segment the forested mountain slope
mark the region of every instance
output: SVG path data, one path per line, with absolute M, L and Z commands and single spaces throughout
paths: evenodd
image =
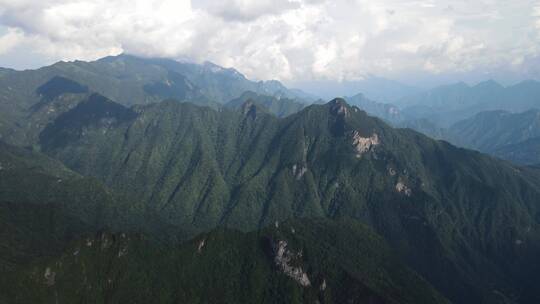
M 203 234 L 188 242 L 180 244 L 163 244 L 140 235 L 119 233 L 113 234 L 101 232 L 70 242 L 63 254 L 50 258 L 42 259 L 14 274 L 9 273 L 0 279 L 0 301 L 4 297 L 10 299 L 10 303 L 71 303 L 86 302 L 127 303 L 371 303 L 449 303 L 424 280 L 404 265 L 391 251 L 384 241 L 364 226 L 351 222 L 334 222 L 318 220 L 303 220 L 276 224 L 261 231 L 248 233 L 222 229 Z
M 538 253 L 540 184 L 519 168 L 484 155 L 432 140 L 414 131 L 395 129 L 338 99 L 324 105 L 313 105 L 283 119 L 265 113 L 252 104 L 240 111 L 221 110 L 170 101 L 156 104 L 126 108 L 100 97 L 93 97 L 61 115 L 40 134 L 40 143 L 44 152 L 60 160 L 78 173 L 98 178 L 117 191 L 137 196 L 166 223 L 195 234 L 222 225 L 243 230 L 254 230 L 286 219 L 304 217 L 351 218 L 370 225 L 416 270 L 452 300 L 464 303 L 538 299 L 529 283 L 537 278 L 538 262 L 534 255 Z

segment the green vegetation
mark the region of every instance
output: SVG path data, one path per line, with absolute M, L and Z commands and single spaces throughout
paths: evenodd
M 411 128 L 428 135 L 434 138 L 446 140 L 456 145 L 478 150 L 508 160 L 512 161 L 517 164 L 522 164 L 527 165 L 540 163 L 540 150 L 537 143 L 540 136 L 540 110 L 533 109 L 525 112 L 517 113 L 511 113 L 503 110 L 481 112 L 470 118 L 457 122 L 448 128 L 439 127 L 435 124 L 426 119 L 409 120 L 399 123 L 398 126 Z
M 249 101 L 255 104 L 260 108 L 279 117 L 284 117 L 298 112 L 303 109 L 307 105 L 300 102 L 291 99 L 285 98 L 279 98 L 272 96 L 260 95 L 254 92 L 249 91 L 245 92 L 239 97 L 228 102 L 225 106 L 232 109 L 241 109 L 244 104 Z
M 236 71 L 208 63 L 200 65 L 122 55 L 91 62 L 63 62 L 39 70 L 19 72 L 4 69 L 0 73 L 0 139 L 16 146 L 0 143 L 0 268 L 5 274 L 0 280 L 0 302 L 102 303 L 149 302 L 230 303 L 263 302 L 280 303 L 446 303 L 445 297 L 455 303 L 540 303 L 536 283 L 540 278 L 540 170 L 535 167 L 519 167 L 495 158 L 437 141 L 408 129 L 396 129 L 337 98 L 328 103 L 306 106 L 299 102 L 298 92 L 284 88 L 279 82 L 251 82 Z M 536 135 L 526 132 L 538 114 L 532 110 L 519 116 L 483 114 L 460 130 L 470 136 L 487 135 L 474 143 L 493 148 Z M 351 100 L 371 111 L 402 117 L 388 105 L 372 102 L 358 95 Z M 415 126 L 442 131 L 420 117 Z M 496 88 L 492 82 L 474 88 L 482 93 Z M 456 105 L 454 111 L 470 111 L 471 107 Z
M 409 130 L 392 129 L 384 123 L 337 99 L 325 105 L 314 105 L 281 120 L 263 112 L 221 111 L 172 101 L 122 110 L 137 113 L 131 119 L 124 119 L 111 110 L 102 110 L 91 120 L 86 119 L 87 112 L 74 109 L 61 116 L 41 134 L 42 150 L 81 174 L 95 177 L 121 193 L 130 193 L 139 198 L 166 223 L 192 235 L 222 226 L 248 231 L 261 228 L 286 219 L 307 217 L 350 218 L 369 224 L 415 269 L 451 299 L 459 303 L 493 301 L 493 297 L 519 298 L 535 291 L 523 289 L 527 281 L 537 276 L 523 269 L 532 269 L 539 263 L 531 258 L 538 250 L 538 221 L 540 186 L 522 173 L 521 169 L 481 154 L 435 141 Z M 101 102 L 109 108 L 111 102 Z
M 282 222 L 279 226 L 248 234 L 221 229 L 200 236 L 186 243 L 165 245 L 145 238 L 139 235 L 99 233 L 71 242 L 62 255 L 37 261 L 10 277 L 11 288 L 2 290 L 2 296 L 12 299 L 11 303 L 188 303 L 439 303 L 449 303 L 425 281 L 405 266 L 392 254 L 384 241 L 367 228 L 354 222 L 311 221 Z M 306 283 L 302 285 L 286 273 L 276 261 L 283 255 L 291 259 L 284 262 L 306 274 Z
M 492 152 L 494 155 L 503 159 L 509 160 L 517 164 L 528 165 L 536 165 L 540 164 L 540 137 L 533 137 L 535 138 L 528 139 L 518 143 L 505 145 L 497 148 Z
M 34 258 L 59 252 L 68 241 L 78 237 L 81 233 L 95 231 L 102 229 L 129 231 L 139 231 L 144 230 L 142 205 L 135 200 L 128 200 L 111 192 L 95 179 L 83 177 L 66 168 L 59 162 L 38 153 L 0 143 L 0 238 L 2 242 L 0 248 L 0 269 L 5 270 L 30 261 Z

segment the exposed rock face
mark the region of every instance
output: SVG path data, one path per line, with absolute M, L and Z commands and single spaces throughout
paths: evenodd
M 300 180 L 304 175 L 307 171 L 307 167 L 304 165 L 297 166 L 295 163 L 292 168 L 293 174 L 297 180 Z
M 103 250 L 107 249 L 112 245 L 113 241 L 113 240 L 109 238 L 106 234 L 102 234 L 101 239 L 101 250 Z
M 302 252 L 296 253 L 287 249 L 287 242 L 282 240 L 278 241 L 277 246 L 275 249 L 275 253 L 274 262 L 282 271 L 284 273 L 293 279 L 297 282 L 303 287 L 307 287 L 311 285 L 311 283 L 307 275 L 300 266 L 296 267 L 290 264 L 294 260 L 302 257 Z
M 50 267 L 47 267 L 45 270 L 44 277 L 45 279 L 45 283 L 47 286 L 51 286 L 55 284 L 55 280 L 56 274 L 54 271 L 52 271 Z
M 205 245 L 206 239 L 202 239 L 199 243 L 198 245 L 197 252 L 200 253 L 201 253 L 201 252 Z
M 396 191 L 397 191 L 406 195 L 407 196 L 411 196 L 412 192 L 410 188 L 402 181 L 398 181 L 398 182 L 395 187 Z
M 242 112 L 244 116 L 249 117 L 252 119 L 255 119 L 257 115 L 257 108 L 254 102 L 250 99 L 249 98 L 242 106 Z
M 393 116 L 398 116 L 400 113 L 399 109 L 395 107 L 391 107 L 388 109 L 388 113 Z
M 126 255 L 128 250 L 127 247 L 128 246 L 125 246 L 121 248 L 120 249 L 118 253 L 117 257 L 119 257 L 119 258 Z
M 339 116 L 348 117 L 349 115 L 349 110 L 345 101 L 345 100 L 338 98 L 331 101 L 331 107 L 330 109 L 332 113 Z
M 355 130 L 355 131 L 352 132 L 352 140 L 353 138 L 352 144 L 355 149 L 357 153 L 357 157 L 359 158 L 365 153 L 372 150 L 373 147 L 380 144 L 380 142 L 377 134 L 375 132 L 372 136 L 368 137 L 362 137 L 359 132 Z

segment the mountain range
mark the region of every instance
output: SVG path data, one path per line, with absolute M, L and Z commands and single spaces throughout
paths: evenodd
M 423 90 L 417 87 L 405 84 L 397 81 L 371 75 L 367 75 L 362 78 L 357 80 L 345 80 L 341 81 L 321 80 L 293 82 L 293 85 L 304 89 L 318 96 L 329 99 L 335 97 L 353 96 L 361 92 L 366 98 L 383 103 L 394 103 L 406 97 L 422 92 Z
M 234 70 L 208 64 L 196 65 L 160 59 L 143 59 L 126 55 L 89 62 L 60 63 L 34 71 L 7 71 L 0 75 L 2 121 L 0 152 L 0 210 L 1 224 L 0 265 L 5 271 L 0 283 L 0 300 L 9 303 L 48 302 L 146 303 L 151 302 L 234 303 L 537 303 L 540 299 L 536 284 L 540 277 L 540 170 L 536 167 L 525 167 L 436 140 L 407 128 L 393 128 L 385 120 L 400 120 L 403 113 L 359 95 L 346 99 L 337 98 L 325 103 L 308 104 L 299 93 L 272 82 L 251 82 Z M 373 117 L 353 103 L 390 115 L 384 120 Z M 469 124 L 463 123 L 463 134 L 482 134 Z
M 430 90 L 407 96 L 394 103 L 401 108 L 404 115 L 411 119 L 418 119 L 422 118 L 430 120 L 442 127 L 447 127 L 461 120 L 469 118 L 478 113 L 487 111 L 498 110 L 508 111 L 513 113 L 526 111 L 530 109 L 540 107 L 540 82 L 532 80 L 525 81 L 511 86 L 505 87 L 492 80 L 489 80 L 473 86 L 462 83 L 438 87 Z
M 413 129 L 428 135 L 433 138 L 442 139 L 459 146 L 470 148 L 502 158 L 523 165 L 534 165 L 540 163 L 540 150 L 537 143 L 540 137 L 540 109 L 531 109 L 524 112 L 516 113 L 500 110 L 480 112 L 470 118 L 459 121 L 447 128 L 441 127 L 426 119 L 408 120 L 397 123 L 397 126 Z
M 231 100 L 240 97 L 244 92 L 249 91 L 278 98 L 286 98 L 304 102 L 311 101 L 309 95 L 299 90 L 289 90 L 277 81 L 251 81 L 236 70 L 223 68 L 208 62 L 201 64 L 177 62 L 173 60 L 141 58 L 129 55 L 110 56 L 91 62 L 76 61 L 70 62 L 61 62 L 35 70 L 17 71 L 6 69 L 0 77 L 0 137 L 9 142 L 15 141 L 19 144 L 30 144 L 31 140 L 19 134 L 21 129 L 28 129 L 20 124 L 45 106 L 63 107 L 70 101 L 58 101 L 58 89 L 66 93 L 78 94 L 86 92 L 95 92 L 107 97 L 123 105 L 147 104 L 167 99 L 174 99 L 217 108 Z M 46 111 L 59 111 L 57 107 Z M 64 100 L 71 97 L 63 95 Z

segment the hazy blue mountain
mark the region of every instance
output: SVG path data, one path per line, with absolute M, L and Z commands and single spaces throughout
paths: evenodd
M 447 127 L 456 122 L 471 117 L 480 112 L 495 110 L 503 110 L 511 112 L 521 112 L 540 107 L 540 83 L 536 81 L 525 81 L 512 86 L 504 87 L 491 80 L 472 86 L 462 83 L 438 87 L 429 91 L 423 92 L 403 98 L 396 103 L 402 108 L 403 115 L 411 119 L 416 119 L 421 118 L 428 119 L 442 127 Z
M 380 118 L 390 123 L 396 123 L 400 122 L 403 118 L 400 112 L 399 108 L 391 104 L 377 102 L 367 98 L 364 94 L 360 93 L 350 97 L 345 97 L 345 100 L 349 103 L 356 106 L 365 111 L 369 114 Z
M 427 135 L 433 138 L 445 140 L 459 146 L 470 148 L 521 164 L 536 164 L 540 150 L 537 149 L 536 141 L 540 134 L 540 110 L 532 109 L 527 111 L 519 113 L 513 113 L 502 110 L 480 112 L 470 118 L 459 121 L 455 123 L 449 128 L 444 128 L 439 126 L 427 119 L 407 120 L 397 125 L 400 127 L 410 128 Z
M 517 143 L 540 136 L 540 110 L 533 109 L 528 111 L 520 113 L 512 113 L 505 111 L 494 111 L 482 112 L 470 118 L 456 123 L 449 129 L 454 135 L 462 140 L 462 145 L 486 152 L 491 152 L 500 147 Z
M 386 103 L 393 103 L 404 97 L 421 92 L 421 89 L 392 80 L 374 76 L 368 76 L 362 80 L 350 81 L 309 81 L 292 83 L 293 85 L 301 88 L 318 96 L 328 99 L 341 96 L 352 96 L 360 92 L 368 98 L 375 101 Z
M 414 119 L 410 120 L 404 120 L 399 122 L 395 124 L 396 127 L 403 128 L 408 128 L 416 131 L 426 135 L 434 139 L 447 141 L 457 146 L 466 146 L 462 139 L 460 138 L 450 130 L 447 128 L 439 127 L 438 125 L 427 119 Z
M 535 137 L 520 142 L 501 146 L 494 149 L 491 153 L 494 155 L 503 159 L 509 160 L 515 163 L 525 165 L 540 165 L 540 137 Z
M 268 112 L 273 114 L 279 117 L 284 117 L 298 112 L 302 109 L 308 105 L 294 100 L 290 100 L 292 99 L 256 94 L 258 93 L 247 91 L 249 92 L 244 92 L 241 96 L 226 103 L 224 106 L 233 109 L 240 109 L 245 106 L 245 103 L 249 101 L 264 109 Z

